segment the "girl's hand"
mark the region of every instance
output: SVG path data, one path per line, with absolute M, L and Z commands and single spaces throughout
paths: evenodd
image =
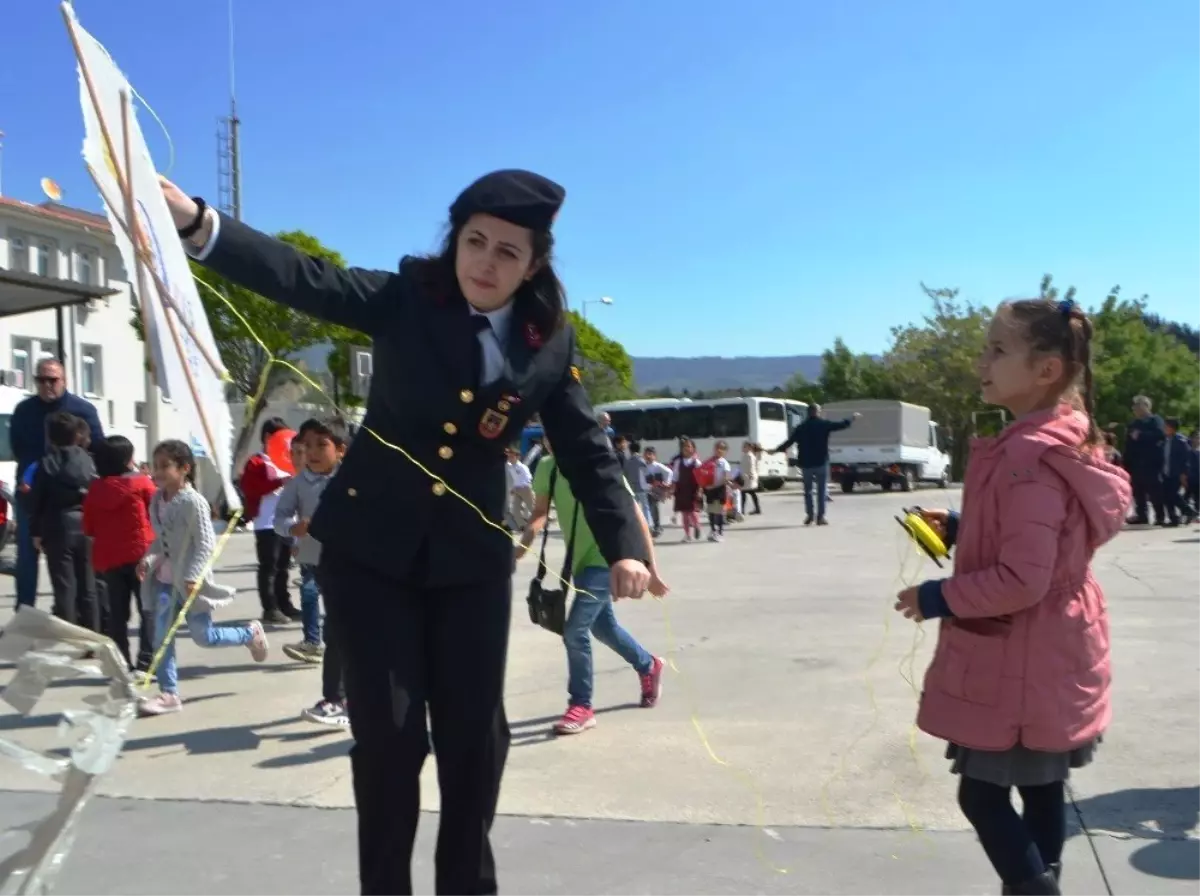
M 149 561 L 145 558 L 144 558 L 138 562 L 135 572 L 136 576 L 139 581 L 143 581 L 148 573 L 149 565 Z
M 923 508 L 918 510 L 918 514 L 938 535 L 944 541 L 947 535 L 948 522 L 950 511 L 943 509 L 936 509 L 928 510 Z
M 305 519 L 302 519 L 290 527 L 290 534 L 294 537 L 301 538 L 308 534 L 309 521 Z
M 185 595 L 189 598 L 196 592 L 197 588 L 197 583 L 193 581 L 185 582 Z
M 613 601 L 625 598 L 641 599 L 646 591 L 651 579 L 651 572 L 642 561 L 630 559 L 622 559 L 612 566 L 610 572 L 610 590 Z
M 163 195 L 177 230 L 186 227 L 194 220 L 199 210 L 197 203 L 166 178 L 160 175 L 159 179 Z
M 919 607 L 918 588 L 910 587 L 899 593 L 894 609 L 902 614 L 908 619 L 919 622 L 924 620 Z

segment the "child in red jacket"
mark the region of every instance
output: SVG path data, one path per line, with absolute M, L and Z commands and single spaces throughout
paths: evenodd
M 148 508 L 157 488 L 151 478 L 137 471 L 133 463 L 134 448 L 129 440 L 121 436 L 111 436 L 93 447 L 97 472 L 100 478 L 93 481 L 83 502 L 83 525 L 85 534 L 93 539 L 92 563 L 101 584 L 101 607 L 106 609 L 107 633 L 115 643 L 132 670 L 147 671 L 152 660 L 154 639 L 154 614 L 142 612 L 137 567 L 153 540 Z M 132 603 L 137 603 L 140 617 L 138 654 L 136 666 L 131 659 L 128 631 Z

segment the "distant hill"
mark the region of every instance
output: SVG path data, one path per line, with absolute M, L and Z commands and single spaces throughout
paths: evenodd
M 816 380 L 820 374 L 822 363 L 821 357 L 814 355 L 779 357 L 664 357 L 632 358 L 636 388 L 641 392 L 669 388 L 677 392 L 686 389 L 690 391 L 726 389 L 767 389 L 782 385 L 798 372 L 810 380 Z

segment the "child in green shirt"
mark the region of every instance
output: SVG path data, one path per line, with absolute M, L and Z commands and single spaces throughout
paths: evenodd
M 574 528 L 572 575 L 575 592 L 563 634 L 568 660 L 568 709 L 554 727 L 555 734 L 566 735 L 581 733 L 597 725 L 592 705 L 593 685 L 592 634 L 628 662 L 639 675 L 641 690 L 641 707 L 655 707 L 662 691 L 663 659 L 649 653 L 616 621 L 610 589 L 610 570 L 564 476 L 552 476 L 556 467 L 555 459 L 547 453 L 538 465 L 534 477 L 535 504 L 533 514 L 524 532 L 517 556 L 523 556 L 547 522 L 550 506 L 553 501 L 565 539 Z M 663 597 L 667 591 L 653 567 L 653 549 L 651 545 L 652 571 L 650 594 Z M 644 516 L 641 521 L 648 543 L 653 545 Z M 554 478 L 553 495 L 549 491 Z

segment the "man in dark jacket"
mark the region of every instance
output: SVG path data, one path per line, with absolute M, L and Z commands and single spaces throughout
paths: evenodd
M 16 462 L 17 514 L 17 559 L 16 578 L 17 606 L 34 605 L 38 586 L 38 556 L 32 542 L 28 490 L 22 488 L 28 468 L 44 456 L 49 447 L 46 435 L 46 421 L 49 415 L 62 411 L 83 419 L 88 425 L 93 443 L 99 443 L 104 435 L 95 406 L 83 398 L 67 391 L 64 367 L 59 360 L 46 358 L 38 362 L 36 374 L 37 393 L 22 401 L 15 407 L 10 423 L 10 441 Z
M 781 453 L 793 444 L 797 445 L 798 463 L 801 468 L 804 483 L 806 512 L 805 525 L 811 525 L 814 520 L 813 488 L 817 490 L 816 503 L 816 525 L 826 525 L 827 473 L 829 462 L 829 438 L 832 433 L 849 427 L 861 415 L 856 412 L 850 417 L 840 421 L 830 421 L 823 418 L 821 407 L 815 403 L 808 406 L 807 418 L 794 429 L 787 440 L 770 452 Z
M 1148 504 L 1153 507 L 1156 525 L 1165 525 L 1162 482 L 1164 467 L 1164 444 L 1166 437 L 1162 419 L 1152 413 L 1152 402 L 1148 397 L 1139 395 L 1133 399 L 1134 419 L 1128 423 L 1124 455 L 1124 465 L 1130 476 L 1136 513 L 1127 522 L 1136 525 L 1149 524 Z
M 101 622 L 91 550 L 91 540 L 83 530 L 83 501 L 96 474 L 94 463 L 87 449 L 90 440 L 87 422 L 61 410 L 47 418 L 46 425 L 50 449 L 41 460 L 34 476 L 29 498 L 31 535 L 37 549 L 44 552 L 54 591 L 54 614 L 67 622 L 100 632 Z

